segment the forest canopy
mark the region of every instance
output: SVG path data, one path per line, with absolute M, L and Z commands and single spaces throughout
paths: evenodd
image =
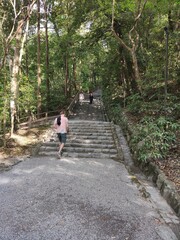
M 59 0 L 0 0 L 0 117 L 0 130 L 4 139 L 6 132 L 11 131 L 11 135 L 17 129 L 18 123 L 29 119 L 29 117 L 38 118 L 45 112 L 56 111 L 63 106 L 67 105 L 72 96 L 79 91 L 93 91 L 97 86 L 103 89 L 104 97 L 109 103 L 118 104 L 122 107 L 128 107 L 130 112 L 138 113 L 149 110 L 154 114 L 161 110 L 177 118 L 180 107 L 178 103 L 180 67 L 180 45 L 179 41 L 180 17 L 180 0 Z

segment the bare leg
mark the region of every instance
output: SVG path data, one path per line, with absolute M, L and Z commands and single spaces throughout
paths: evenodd
M 64 147 L 64 143 L 62 143 L 60 144 L 59 153 L 63 151 L 62 150 Z
M 60 148 L 60 150 L 61 152 L 64 147 L 64 143 L 61 143 Z

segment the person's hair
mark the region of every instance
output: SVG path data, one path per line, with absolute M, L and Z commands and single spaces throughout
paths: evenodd
M 65 112 L 66 111 L 62 110 L 60 111 L 60 115 L 65 114 Z

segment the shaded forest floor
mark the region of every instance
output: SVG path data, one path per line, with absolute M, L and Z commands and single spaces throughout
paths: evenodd
M 19 162 L 19 159 L 23 160 L 23 157 L 27 157 L 31 155 L 32 151 L 37 145 L 37 144 L 45 138 L 47 129 L 49 127 L 35 127 L 37 128 L 33 128 L 25 130 L 19 130 L 12 138 L 8 138 L 8 135 L 7 138 L 6 147 L 1 147 L 0 150 L 0 172 L 7 170 L 12 166 L 18 162 Z

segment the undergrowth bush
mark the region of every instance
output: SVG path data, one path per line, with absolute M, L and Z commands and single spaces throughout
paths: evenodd
M 132 149 L 136 156 L 139 161 L 141 161 L 146 162 L 147 160 L 154 159 L 163 159 L 167 154 L 172 145 L 176 142 L 176 131 L 179 130 L 179 125 L 172 120 L 162 116 L 156 119 L 155 119 L 151 117 L 146 117 L 141 120 L 141 121 L 134 129 L 132 137 L 131 142 Z
M 178 113 L 179 111 L 180 105 L 175 97 L 168 95 L 168 100 L 165 107 L 163 101 L 159 99 L 152 101 L 147 101 L 145 102 L 139 94 L 133 94 L 127 98 L 127 105 L 125 111 L 121 106 L 120 101 L 112 100 L 110 93 L 109 92 L 105 94 L 103 99 L 106 104 L 105 105 L 106 111 L 110 120 L 119 125 L 123 128 L 125 134 L 128 133 L 127 135 L 130 141 L 129 142 L 133 154 L 139 162 L 145 162 L 149 160 L 156 159 L 162 159 L 166 157 L 171 148 L 176 142 L 176 133 L 180 128 L 177 120 L 179 115 Z M 125 112 L 127 111 L 134 115 L 139 116 L 140 122 L 136 122 L 130 125 L 128 123 L 128 117 Z
M 139 113 L 144 110 L 143 105 L 143 100 L 141 96 L 139 95 L 141 94 L 136 93 L 138 94 L 135 94 L 128 96 L 126 100 L 127 102 L 127 107 L 130 112 L 135 113 Z
M 144 98 L 137 93 L 127 97 L 126 101 L 127 103 L 127 107 L 126 105 L 127 110 L 133 114 L 137 114 L 141 113 L 149 115 L 161 115 L 159 114 L 165 115 L 163 114 L 171 116 L 172 114 L 174 118 L 178 119 L 180 115 L 180 106 L 179 99 L 178 97 L 171 94 L 168 94 L 166 104 L 164 101 L 164 95 L 158 96 L 158 99 L 154 100 L 153 101 L 147 98 L 147 95 L 146 98 Z

